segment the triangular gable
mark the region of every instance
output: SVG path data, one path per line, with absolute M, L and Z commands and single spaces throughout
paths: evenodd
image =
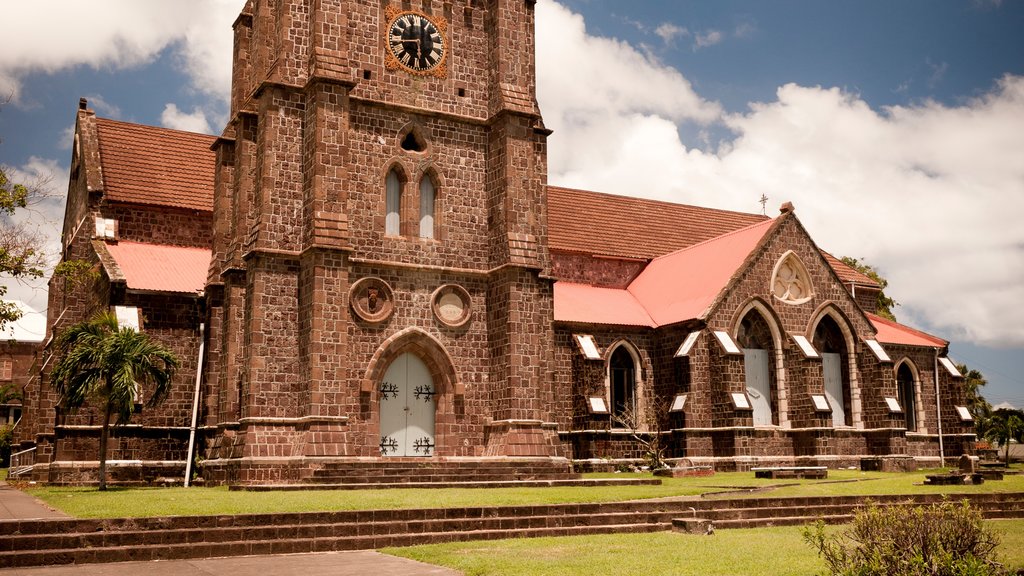
M 794 225 L 798 233 L 810 243 L 810 250 L 799 256 L 801 263 L 809 272 L 819 266 L 840 289 L 836 291 L 848 304 L 847 314 L 857 314 L 864 329 L 870 326 L 869 321 L 850 293 L 843 286 L 843 281 L 823 251 L 818 248 L 791 208 L 774 220 L 770 230 L 766 231 L 757 246 L 753 247 L 749 253 L 746 261 L 739 266 L 727 285 L 720 292 L 715 301 L 701 318 L 706 320 L 722 302 L 733 292 L 744 277 L 744 272 L 761 262 L 760 257 L 771 246 L 774 239 L 785 230 L 788 225 Z M 817 295 L 826 287 L 822 285 L 813 285 L 813 289 Z M 772 260 L 772 266 L 776 265 L 778 260 Z M 772 294 L 760 294 L 770 298 Z M 792 250 L 781 250 L 787 252 Z
M 691 247 L 654 259 L 627 289 L 644 307 L 658 327 L 703 317 L 777 220 L 767 220 Z

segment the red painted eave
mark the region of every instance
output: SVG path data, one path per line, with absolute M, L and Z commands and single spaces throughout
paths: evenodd
M 877 332 L 876 340 L 883 344 L 918 346 L 935 348 L 936 347 L 944 348 L 948 345 L 948 341 L 870 313 L 865 313 Z
M 116 262 L 126 280 L 127 288 L 142 291 L 180 293 L 198 293 L 204 289 L 212 254 L 210 249 L 149 244 L 122 241 L 117 243 L 109 243 L 105 246 Z

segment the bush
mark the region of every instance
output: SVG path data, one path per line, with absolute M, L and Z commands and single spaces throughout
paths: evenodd
M 0 428 L 0 466 L 5 467 L 9 466 L 11 452 L 11 448 L 13 443 L 13 426 L 3 425 Z
M 998 543 L 997 537 L 983 526 L 980 512 L 972 509 L 966 501 L 960 504 L 945 501 L 936 505 L 917 507 L 901 506 L 881 507 L 869 502 L 867 507 L 856 513 L 852 526 L 835 534 L 827 534 L 822 521 L 804 530 L 804 540 L 819 550 L 833 576 L 1000 576 L 1007 573 L 994 559 L 994 551 Z

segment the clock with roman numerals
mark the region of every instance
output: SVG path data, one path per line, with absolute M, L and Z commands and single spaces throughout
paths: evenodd
M 447 54 L 446 23 L 443 18 L 432 17 L 416 11 L 404 11 L 388 10 L 388 24 L 386 34 L 386 64 L 389 69 L 404 69 L 409 72 L 421 75 L 430 75 L 442 77 L 446 75 L 445 61 Z

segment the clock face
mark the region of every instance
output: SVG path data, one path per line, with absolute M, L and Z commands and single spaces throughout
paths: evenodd
M 428 73 L 440 68 L 445 58 L 446 49 L 443 31 L 428 16 L 415 12 L 401 12 L 389 22 L 387 42 L 389 51 L 401 66 L 411 71 L 419 73 Z

